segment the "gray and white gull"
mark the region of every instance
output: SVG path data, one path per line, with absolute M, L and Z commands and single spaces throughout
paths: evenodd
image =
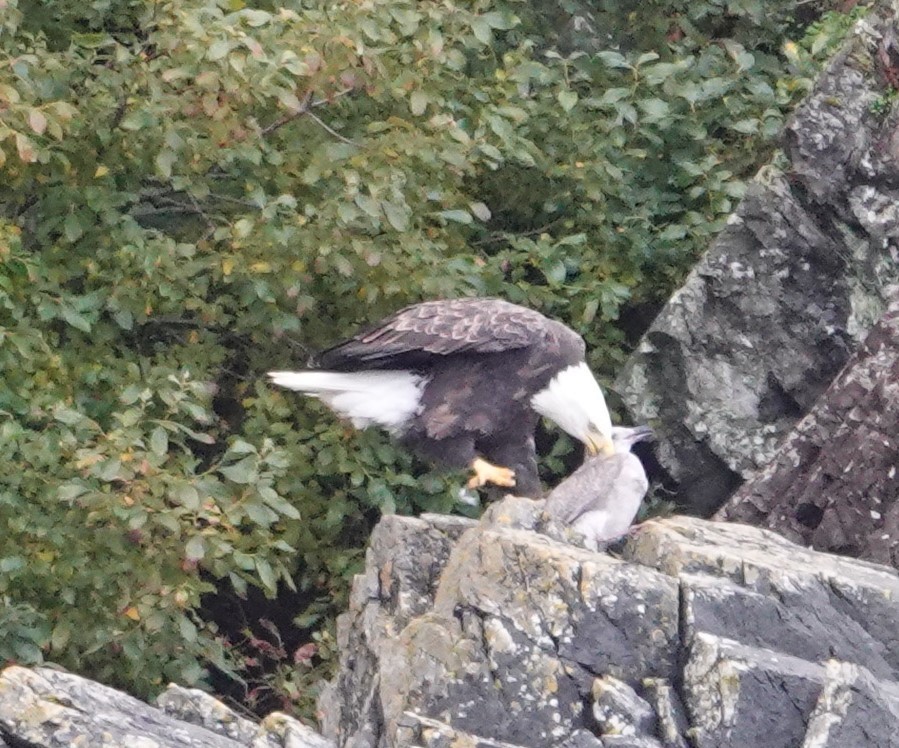
M 630 451 L 633 444 L 653 437 L 653 431 L 645 426 L 612 428 L 612 440 L 615 450 L 614 454 L 588 457 L 584 464 L 553 490 L 547 498 L 544 509 L 549 518 L 583 535 L 588 546 L 595 550 L 601 542 L 611 541 L 626 534 L 648 489 L 649 483 L 641 460 Z

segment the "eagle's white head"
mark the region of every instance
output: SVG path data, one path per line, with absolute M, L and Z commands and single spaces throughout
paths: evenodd
M 602 452 L 608 454 L 614 453 L 611 418 L 601 389 L 585 361 L 562 369 L 544 389 L 534 395 L 530 402 L 536 412 L 550 419 L 572 436 L 583 442 L 591 454 Z

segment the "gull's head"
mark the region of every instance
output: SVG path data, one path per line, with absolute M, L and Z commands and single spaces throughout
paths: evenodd
M 531 404 L 535 411 L 553 421 L 565 431 L 582 442 L 590 454 L 613 454 L 615 449 L 612 437 L 613 431 L 610 417 L 601 388 L 584 361 L 563 369 L 550 381 L 546 387 L 532 397 Z
M 654 432 L 650 427 L 642 425 L 634 427 L 612 427 L 612 440 L 616 453 L 622 453 L 629 452 L 632 446 L 638 442 L 654 438 Z

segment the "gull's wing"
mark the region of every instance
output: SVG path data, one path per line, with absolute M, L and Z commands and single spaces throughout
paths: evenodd
M 553 519 L 569 524 L 573 523 L 585 512 L 604 508 L 613 497 L 614 487 L 624 469 L 629 453 L 606 456 L 600 455 L 589 459 L 570 476 L 564 480 L 551 492 L 546 501 L 545 510 Z

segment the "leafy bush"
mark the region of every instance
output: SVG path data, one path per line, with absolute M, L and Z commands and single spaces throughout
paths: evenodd
M 226 584 L 242 595 L 250 583 L 272 595 L 294 585 L 306 597 L 298 626 L 326 626 L 341 605 L 371 525 L 381 512 L 451 511 L 453 478 L 430 472 L 376 433 L 354 434 L 316 405 L 270 390 L 260 377 L 268 369 L 303 365 L 311 351 L 415 299 L 470 294 L 501 295 L 568 321 L 588 338 L 596 371 L 610 376 L 627 352 L 618 315 L 627 304 L 656 303 L 667 295 L 739 200 L 746 177 L 770 154 L 787 110 L 808 87 L 810 70 L 828 51 L 841 23 L 818 20 L 821 9 L 796 0 L 771 9 L 754 0 L 723 4 L 659 2 L 639 11 L 610 1 L 589 10 L 602 34 L 569 34 L 581 6 L 480 0 L 460 6 L 424 0 L 246 2 L 239 0 L 4 1 L 0 27 L 0 463 L 0 626 L 7 659 L 30 663 L 46 658 L 145 695 L 167 680 L 202 682 L 209 664 L 233 673 L 236 661 L 215 624 L 202 615 L 200 597 Z M 790 41 L 812 20 L 816 39 L 804 47 Z M 558 468 L 566 450 L 560 441 L 549 465 Z

